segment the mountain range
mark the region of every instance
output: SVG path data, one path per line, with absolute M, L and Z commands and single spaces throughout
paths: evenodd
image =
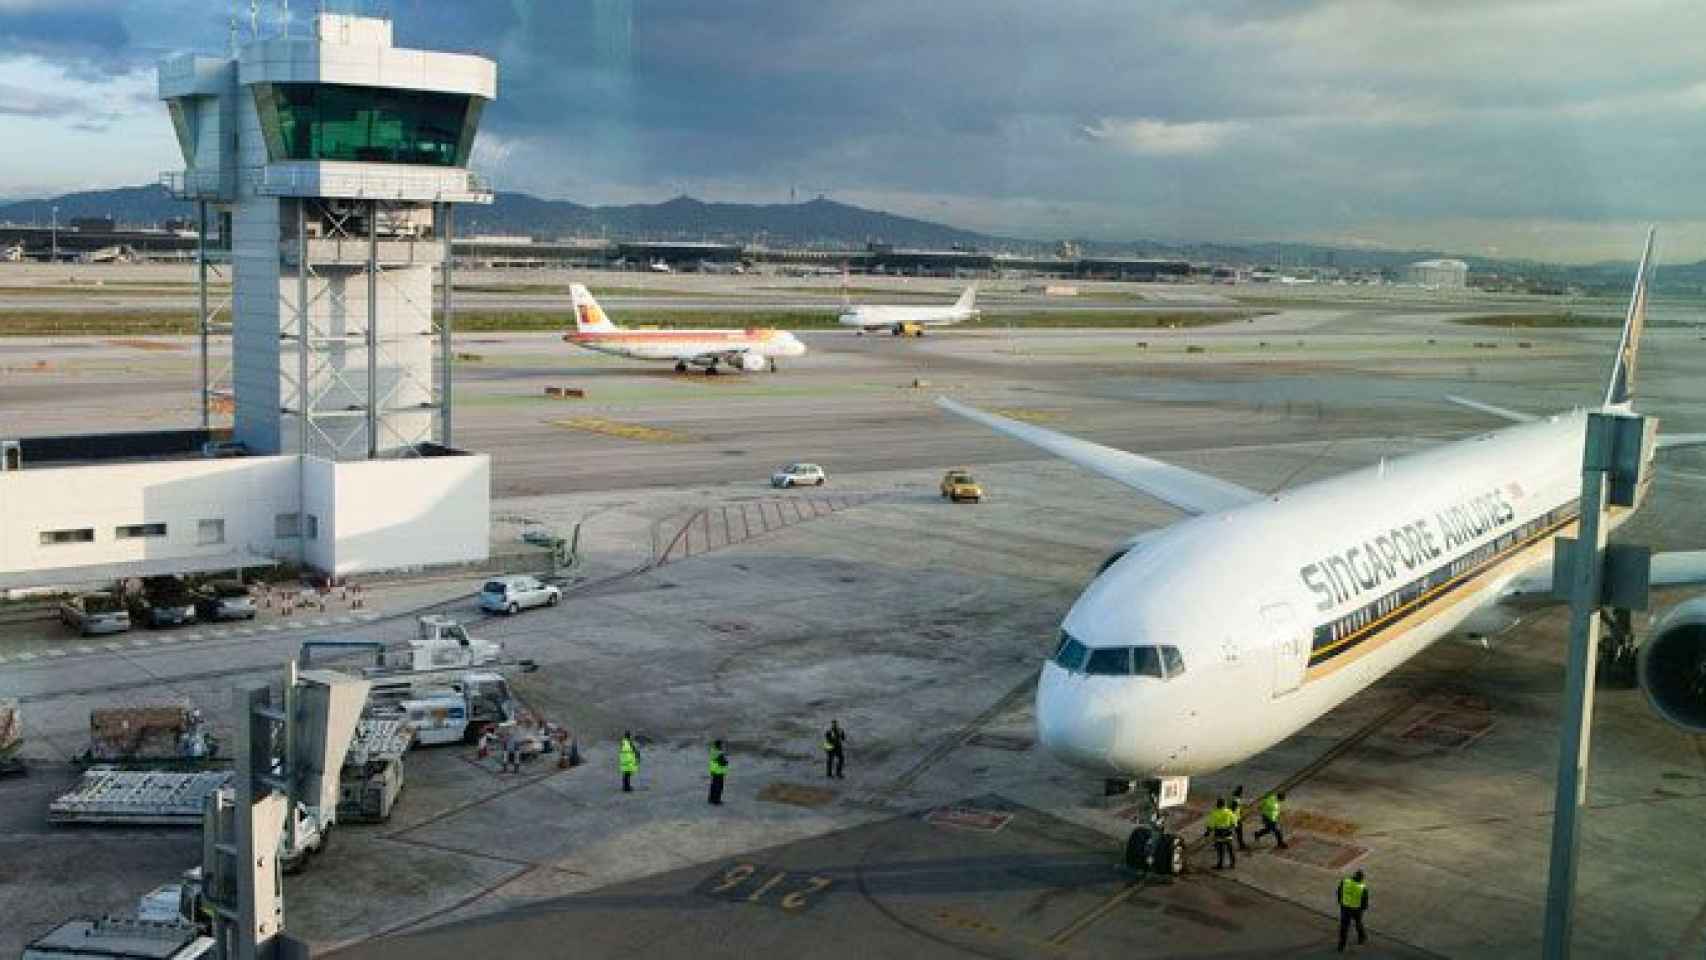
M 1055 241 L 999 237 L 819 198 L 802 203 L 762 204 L 707 202 L 684 196 L 658 203 L 594 206 L 500 190 L 491 205 L 466 205 L 458 211 L 458 234 L 526 235 L 539 239 L 601 237 L 616 240 L 701 240 L 826 249 L 859 249 L 872 242 L 903 248 L 961 249 L 1041 255 L 1055 250 Z M 1394 270 L 1413 261 L 1451 255 L 1440 251 L 1342 247 L 1290 242 L 1166 242 L 1136 239 L 1127 242 L 1079 241 L 1079 247 L 1088 255 L 1171 258 L 1195 262 L 1277 266 L 1282 269 L 1333 267 L 1345 270 Z M 148 185 L 71 193 L 54 198 L 0 201 L 0 223 L 47 225 L 56 206 L 62 225 L 77 217 L 109 217 L 122 226 L 153 226 L 192 215 L 191 204 L 173 199 L 162 186 Z M 1611 293 L 1627 285 L 1632 264 L 1615 262 L 1569 266 L 1462 256 L 1474 274 L 1520 275 L 1533 283 Z M 1695 295 L 1706 292 L 1706 263 L 1660 266 L 1654 277 L 1654 292 Z

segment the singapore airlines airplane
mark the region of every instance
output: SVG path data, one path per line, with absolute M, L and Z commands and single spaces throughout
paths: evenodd
M 777 370 L 777 357 L 800 357 L 807 349 L 791 332 L 767 328 L 729 329 L 626 330 L 612 323 L 584 285 L 572 284 L 571 299 L 577 329 L 564 335 L 563 340 L 593 351 L 644 360 L 674 361 L 676 372 L 686 372 L 690 365 L 703 367 L 708 375 L 718 374 L 720 365 L 750 372 Z
M 1483 609 L 1519 593 L 1547 593 L 1554 536 L 1575 534 L 1587 410 L 1540 418 L 1470 401 L 1465 404 L 1519 424 L 1271 495 L 940 399 L 941 406 L 1159 499 L 1192 516 L 1178 524 L 1134 537 L 1108 561 L 1066 615 L 1055 651 L 1042 668 L 1035 703 L 1039 740 L 1060 759 L 1111 780 L 1145 780 L 1153 806 L 1183 799 L 1184 776 L 1208 773 L 1261 753 L 1360 692 Z M 1706 733 L 1706 596 L 1673 609 L 1640 648 L 1636 675 L 1656 711 L 1678 726 Z M 1602 411 L 1631 411 L 1652 244 L 1649 233 Z M 1183 845 L 1154 811 L 1127 843 L 1127 861 L 1166 873 L 1182 867 Z M 1706 551 L 1654 556 L 1652 584 L 1668 586 L 1706 582 Z M 1706 444 L 1705 435 L 1659 436 L 1656 448 Z M 1620 525 L 1632 511 L 1615 507 L 1608 522 Z
M 904 305 L 859 305 L 847 304 L 837 319 L 841 325 L 854 327 L 856 332 L 861 335 L 867 331 L 888 330 L 897 336 L 909 333 L 922 337 L 925 327 L 950 325 L 977 318 L 981 313 L 975 308 L 976 284 L 970 284 L 951 306 L 935 307 Z

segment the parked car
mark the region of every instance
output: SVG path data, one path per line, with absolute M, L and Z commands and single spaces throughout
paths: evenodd
M 205 442 L 202 446 L 202 455 L 207 458 L 229 458 L 247 456 L 248 448 L 243 442 L 232 440 L 214 440 Z
M 127 631 L 132 627 L 129 614 L 124 605 L 112 593 L 91 593 L 70 597 L 60 605 L 59 612 L 62 623 L 84 635 L 107 634 Z
M 171 577 L 158 577 L 145 580 L 141 591 L 127 594 L 126 601 L 131 619 L 153 629 L 196 623 L 197 618 L 196 602 L 181 580 Z
M 245 585 L 236 581 L 214 581 L 200 587 L 194 594 L 196 613 L 201 620 L 211 621 L 253 619 L 256 615 L 256 608 L 253 596 Z
M 539 606 L 554 606 L 561 600 L 561 592 L 558 587 L 546 584 L 534 577 L 522 574 L 492 578 L 485 583 L 479 596 L 478 603 L 481 610 L 514 614 L 523 609 Z
M 791 463 L 781 468 L 772 475 L 771 482 L 774 487 L 785 488 L 800 485 L 822 486 L 826 481 L 826 474 L 819 465 L 808 463 Z
M 955 468 L 947 471 L 940 484 L 940 493 L 943 498 L 956 502 L 968 501 L 973 502 L 980 502 L 983 497 L 983 491 L 980 485 L 968 471 L 962 468 Z

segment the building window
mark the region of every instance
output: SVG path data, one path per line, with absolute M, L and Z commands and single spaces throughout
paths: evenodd
M 275 538 L 282 539 L 291 539 L 299 536 L 299 521 L 297 513 L 284 513 L 275 515 Z
M 318 523 L 317 516 L 313 515 L 306 515 L 306 538 L 313 540 L 318 540 Z
M 198 545 L 208 545 L 221 544 L 225 542 L 224 519 L 203 519 L 198 521 Z
M 162 538 L 167 535 L 167 525 L 163 523 L 148 523 L 144 524 L 124 525 L 115 528 L 115 537 L 120 540 L 127 539 Z
M 94 541 L 94 531 L 91 527 L 90 528 L 74 529 L 47 531 L 40 532 L 40 545 L 53 545 L 79 543 L 90 543 Z

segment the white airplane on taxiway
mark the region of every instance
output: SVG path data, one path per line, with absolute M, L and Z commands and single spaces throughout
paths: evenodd
M 977 318 L 981 314 L 975 307 L 976 283 L 968 286 L 952 305 L 945 306 L 887 305 L 865 305 L 845 304 L 837 320 L 841 325 L 853 327 L 857 333 L 886 330 L 896 335 L 911 333 L 916 336 L 922 336 L 926 327 L 951 325 Z
M 1575 535 L 1588 410 L 1536 417 L 1479 402 L 1449 399 L 1518 424 L 1273 495 L 941 399 L 939 405 L 1167 503 L 1192 516 L 1170 527 L 1137 535 L 1107 561 L 1065 617 L 1055 650 L 1041 670 L 1036 698 L 1037 735 L 1047 749 L 1070 764 L 1114 781 L 1146 780 L 1154 807 L 1181 800 L 1187 777 L 1214 771 L 1266 751 L 1380 679 L 1435 642 L 1517 595 L 1543 598 L 1550 593 L 1554 537 Z M 1631 630 L 1610 640 L 1620 664 L 1631 668 L 1656 711 L 1683 728 L 1706 733 L 1706 596 L 1683 603 L 1657 622 L 1637 654 Z M 1652 246 L 1649 232 L 1608 387 L 1598 411 L 1632 412 L 1638 346 L 1644 323 Z M 1155 812 L 1128 840 L 1127 862 L 1170 873 L 1182 866 L 1183 843 Z M 1706 551 L 1654 555 L 1652 586 L 1706 583 Z M 1706 435 L 1659 435 L 1654 449 L 1706 443 Z M 1607 520 L 1614 527 L 1630 517 L 1632 508 L 1613 508 Z

